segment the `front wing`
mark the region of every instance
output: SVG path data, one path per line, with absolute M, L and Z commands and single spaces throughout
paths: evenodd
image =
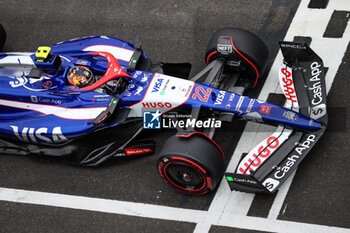
M 315 145 L 323 134 L 326 128 L 328 119 L 326 107 L 326 92 L 323 62 L 319 56 L 305 44 L 294 43 L 290 42 L 280 42 L 280 46 L 284 57 L 284 64 L 280 67 L 279 74 L 280 84 L 286 98 L 285 107 L 302 114 L 311 118 L 310 125 L 314 119 L 321 122 L 323 126 L 316 130 L 311 131 L 296 129 L 282 125 L 278 126 L 275 132 L 252 149 L 248 154 L 244 156 L 234 173 L 227 172 L 225 175 L 231 190 L 235 190 L 255 193 L 259 192 L 274 193 L 286 180 Z M 291 111 L 286 113 L 284 117 L 292 119 L 296 116 Z

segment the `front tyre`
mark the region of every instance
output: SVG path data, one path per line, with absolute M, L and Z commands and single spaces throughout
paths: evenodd
M 239 67 L 239 71 L 244 78 L 244 80 L 248 87 L 255 87 L 263 72 L 267 64 L 269 53 L 268 49 L 264 42 L 256 35 L 246 30 L 238 28 L 225 28 L 214 33 L 208 44 L 205 55 L 205 60 L 207 64 L 218 58 L 224 58 L 227 65 Z
M 3 26 L 2 25 L 1 23 L 0 26 L 0 51 L 2 51 L 5 44 L 6 38 L 6 32 Z
M 215 144 L 204 136 L 196 134 L 189 137 L 180 137 L 174 136 L 169 138 L 163 146 L 159 154 L 157 164 L 158 172 L 163 179 L 167 183 L 177 190 L 183 193 L 193 195 L 201 195 L 215 189 L 222 177 L 224 164 L 222 151 Z

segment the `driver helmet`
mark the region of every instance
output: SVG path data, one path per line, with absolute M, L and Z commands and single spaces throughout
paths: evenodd
M 85 86 L 91 85 L 95 80 L 94 76 L 91 70 L 90 71 L 87 67 L 81 66 L 74 66 L 69 69 L 67 75 L 67 79 L 70 84 L 74 86 L 84 87 Z

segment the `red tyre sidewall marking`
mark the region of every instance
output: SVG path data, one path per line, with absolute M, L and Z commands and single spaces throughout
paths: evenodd
M 193 192 L 201 191 L 202 190 L 206 187 L 207 181 L 205 177 L 197 168 L 198 164 L 197 166 L 193 166 L 192 163 L 190 164 L 182 162 L 173 161 L 168 163 L 163 167 L 162 171 L 164 174 L 164 176 L 166 179 L 168 181 L 174 186 L 182 190 Z M 203 180 L 203 186 L 198 189 L 187 189 L 176 184 L 169 178 L 166 172 L 167 167 L 171 164 L 176 164 L 174 163 L 178 164 L 189 165 L 198 172 L 201 176 Z
M 231 36 L 220 36 L 223 37 L 230 38 L 231 42 L 232 45 L 234 50 L 244 59 L 252 66 L 255 71 L 257 76 L 256 75 L 256 79 L 253 87 L 255 87 L 257 83 L 259 77 L 259 73 L 257 69 L 254 64 L 241 53 L 239 51 L 235 46 L 233 42 L 233 40 Z
M 214 51 L 212 52 L 207 56 L 206 63 L 209 64 L 210 57 L 214 55 L 215 54 L 217 54 L 217 51 Z

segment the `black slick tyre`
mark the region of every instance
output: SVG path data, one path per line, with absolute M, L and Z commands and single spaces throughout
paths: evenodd
M 2 51 L 5 44 L 6 38 L 6 32 L 3 26 L 2 25 L 1 23 L 0 26 L 0 51 Z
M 227 62 L 231 61 L 240 62 L 241 66 L 240 72 L 244 77 L 248 83 L 248 87 L 254 87 L 258 81 L 262 74 L 266 66 L 268 60 L 269 54 L 268 49 L 264 42 L 255 34 L 246 30 L 238 28 L 226 28 L 218 31 L 214 33 L 208 44 L 205 55 L 205 60 L 207 64 L 208 64 L 219 57 L 224 57 Z M 223 55 L 218 48 L 220 48 L 219 38 L 227 38 L 228 45 L 232 46 L 232 52 L 227 55 Z
M 163 180 L 177 190 L 183 193 L 193 195 L 202 195 L 216 188 L 222 177 L 223 173 L 224 161 L 221 149 L 214 143 L 202 135 L 198 134 L 189 137 L 173 136 L 168 139 L 161 149 L 157 162 L 158 171 Z

